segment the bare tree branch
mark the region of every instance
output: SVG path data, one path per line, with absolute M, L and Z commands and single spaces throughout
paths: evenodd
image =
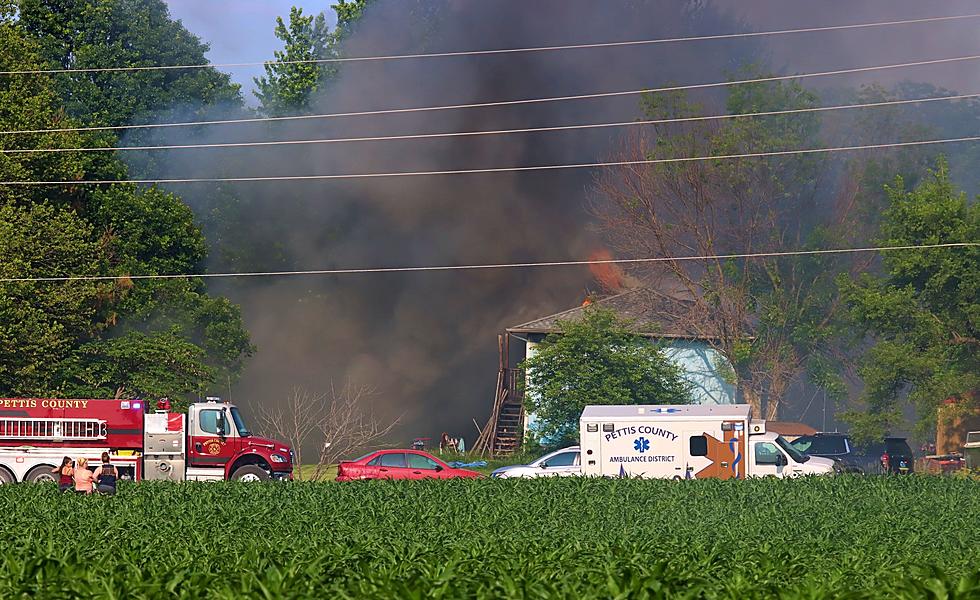
M 314 432 L 318 431 L 318 424 L 323 417 L 326 395 L 311 393 L 301 388 L 294 388 L 285 403 L 263 403 L 258 409 L 258 417 L 264 428 L 273 433 L 278 437 L 287 441 L 293 449 L 296 469 L 293 476 L 302 481 L 303 448 Z
M 390 420 L 382 418 L 375 413 L 372 405 L 373 389 L 365 386 L 355 386 L 349 381 L 340 389 L 331 384 L 330 397 L 322 417 L 317 424 L 319 432 L 323 440 L 313 478 L 317 479 L 323 476 L 328 468 L 340 459 L 357 451 L 367 451 L 379 447 L 381 442 L 397 426 L 401 419 L 401 415 Z
M 592 211 L 609 243 L 618 254 L 628 258 L 763 252 L 802 244 L 815 226 L 828 222 L 828 215 L 804 212 L 798 202 L 813 202 L 817 190 L 795 190 L 791 198 L 783 181 L 810 167 L 794 159 L 742 160 L 629 165 L 604 171 L 597 175 Z M 826 326 L 838 308 L 838 302 L 825 300 L 823 293 L 832 282 L 833 270 L 826 268 L 835 258 L 813 263 L 776 259 L 729 261 L 714 260 L 670 261 L 631 268 L 629 273 L 662 293 L 651 308 L 672 330 L 704 340 L 731 363 L 737 376 L 740 393 L 760 417 L 775 418 L 788 390 L 803 372 L 814 349 L 793 334 L 807 316 L 820 313 Z M 751 130 L 715 122 L 655 128 L 655 133 L 634 132 L 626 140 L 616 159 L 657 158 L 719 154 L 760 143 Z M 849 181 L 840 187 L 826 211 L 847 210 L 856 203 L 857 185 Z M 852 220 L 837 218 L 837 232 L 847 233 Z M 666 110 L 677 110 L 668 100 Z

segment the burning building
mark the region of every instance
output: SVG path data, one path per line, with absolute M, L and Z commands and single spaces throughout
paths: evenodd
M 582 320 L 587 306 L 597 305 L 612 311 L 622 318 L 632 322 L 636 332 L 652 342 L 661 344 L 668 359 L 680 367 L 685 381 L 690 384 L 693 404 L 735 404 L 737 393 L 732 366 L 715 348 L 703 332 L 677 325 L 677 321 L 663 318 L 675 310 L 676 305 L 685 301 L 682 293 L 646 287 L 637 287 L 597 299 L 589 299 L 580 306 L 507 328 L 500 341 L 500 369 L 490 425 L 481 440 L 495 455 L 516 451 L 534 420 L 533 414 L 528 414 L 524 406 L 523 382 L 525 375 L 517 366 L 521 360 L 534 355 L 536 346 L 548 336 L 561 333 L 561 322 Z M 599 265 L 600 273 L 596 274 L 597 282 L 621 281 L 611 265 Z

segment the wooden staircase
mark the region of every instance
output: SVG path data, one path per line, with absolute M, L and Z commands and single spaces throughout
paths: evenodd
M 523 371 L 516 369 L 501 369 L 498 374 L 495 398 L 490 419 L 483 429 L 474 449 L 487 457 L 504 456 L 516 453 L 520 450 L 523 439 L 524 419 L 523 391 L 519 383 L 523 380 Z
M 491 453 L 495 456 L 512 454 L 520 450 L 521 443 L 523 439 L 523 402 L 505 399 L 500 408 L 495 426 L 494 445 Z

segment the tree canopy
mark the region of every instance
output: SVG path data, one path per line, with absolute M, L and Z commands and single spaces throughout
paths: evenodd
M 627 257 L 712 255 L 827 246 L 841 238 L 830 203 L 819 204 L 816 191 L 821 173 L 831 168 L 827 158 L 802 155 L 770 158 L 666 163 L 604 171 L 599 180 L 600 199 L 596 212 L 608 241 Z M 788 389 L 819 355 L 827 335 L 826 316 L 834 290 L 833 276 L 841 267 L 835 257 L 812 257 L 805 259 L 780 259 L 669 261 L 635 270 L 643 280 L 663 279 L 678 297 L 655 309 L 676 326 L 696 332 L 726 358 L 736 371 L 740 397 L 761 417 L 774 419 Z M 819 146 L 820 120 L 812 113 L 655 126 L 654 135 L 636 135 L 624 148 L 623 159 L 724 155 Z M 816 94 L 791 81 L 732 86 L 725 100 L 729 114 L 801 109 L 817 105 Z M 649 118 L 688 117 L 709 111 L 680 94 L 660 94 L 643 98 L 643 107 Z M 766 75 L 752 68 L 744 73 L 747 78 Z
M 260 100 L 262 113 L 276 116 L 297 113 L 308 108 L 311 99 L 328 71 L 328 65 L 321 63 L 296 61 L 314 61 L 326 58 L 331 38 L 324 14 L 304 16 L 301 8 L 291 7 L 287 26 L 282 17 L 277 17 L 275 36 L 284 42 L 284 49 L 275 51 L 275 60 L 265 65 L 266 76 L 253 78 L 257 88 L 253 94 Z
M 18 5 L 18 23 L 26 35 L 37 41 L 39 53 L 45 64 L 40 68 L 78 69 L 112 67 L 168 65 L 204 65 L 209 62 L 205 55 L 210 47 L 172 18 L 164 0 L 19 0 Z M 60 74 L 55 77 L 55 88 L 68 115 L 91 124 L 118 125 L 152 117 L 177 109 L 197 111 L 214 105 L 237 105 L 241 103 L 240 86 L 231 82 L 229 76 L 212 68 L 197 68 L 117 72 L 85 72 Z
M 857 344 L 873 341 L 863 354 L 859 369 L 864 385 L 864 409 L 847 413 L 857 435 L 869 438 L 882 436 L 902 420 L 901 401 L 906 398 L 916 408 L 922 426 L 934 425 L 938 406 L 948 399 L 960 400 L 964 407 L 976 406 L 980 384 L 980 247 L 883 252 L 883 273 L 840 278 L 841 291 L 850 312 Z M 953 187 L 945 160 L 941 160 L 917 187 L 909 190 L 900 176 L 887 189 L 889 203 L 877 242 L 887 247 L 980 241 L 980 205 L 971 202 Z
M 76 395 L 99 396 L 153 394 L 176 396 L 191 392 L 205 392 L 208 384 L 235 379 L 252 348 L 238 308 L 223 298 L 209 297 L 202 281 L 194 278 L 159 280 L 132 279 L 130 275 L 191 274 L 202 270 L 206 246 L 190 210 L 178 197 L 157 188 L 122 184 L 107 186 L 63 186 L 0 186 L 0 270 L 5 278 L 97 276 L 109 279 L 61 282 L 10 282 L 0 285 L 0 395 Z M 0 126 L 3 130 L 65 128 L 78 124 L 63 112 L 64 100 L 48 77 L 9 77 L 0 78 Z M 112 153 L 13 153 L 0 155 L 0 180 L 39 180 L 126 179 L 126 169 Z M 8 17 L 0 22 L 0 70 L 43 69 L 42 45 L 22 22 Z M 61 146 L 105 146 L 114 143 L 112 136 L 89 132 L 53 132 L 0 137 L 0 149 L 13 150 Z
M 338 68 L 332 63 L 306 62 L 340 57 L 341 42 L 349 34 L 371 0 L 340 0 L 333 7 L 338 22 L 333 32 L 329 30 L 324 14 L 304 15 L 301 8 L 291 7 L 287 25 L 281 16 L 276 19 L 275 36 L 284 42 L 284 48 L 274 52 L 275 59 L 265 66 L 266 76 L 253 78 L 257 88 L 254 93 L 260 102 L 260 110 L 266 114 L 276 116 L 301 113 L 307 110 L 318 92 L 328 80 L 337 74 Z
M 559 321 L 561 333 L 549 335 L 523 363 L 526 374 L 525 404 L 535 420 L 534 434 L 551 447 L 577 443 L 579 418 L 584 407 L 591 404 L 686 404 L 690 402 L 690 392 L 681 375 L 680 368 L 670 362 L 657 345 L 632 331 L 629 322 L 618 318 L 614 311 L 590 305 L 585 311 L 582 321 Z

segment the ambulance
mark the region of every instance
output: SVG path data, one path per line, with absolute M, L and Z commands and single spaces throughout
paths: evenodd
M 739 479 L 768 476 L 780 478 L 830 474 L 836 470 L 832 459 L 806 456 L 777 434 L 766 431 L 765 422 L 752 419 L 750 404 L 729 405 L 587 405 L 580 418 L 580 443 L 582 474 L 588 476 L 688 479 Z

